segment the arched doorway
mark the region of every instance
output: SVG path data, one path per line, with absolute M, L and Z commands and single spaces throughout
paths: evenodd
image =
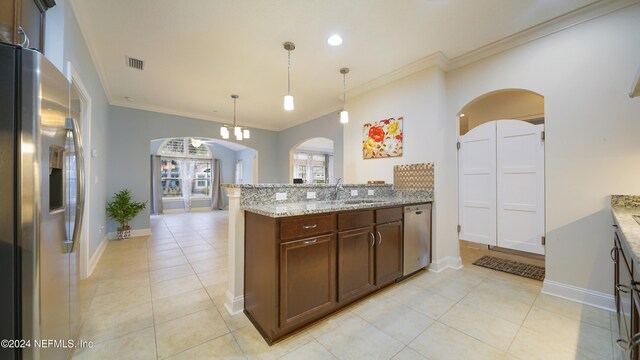
M 544 124 L 544 97 L 537 93 L 528 90 L 518 89 L 503 89 L 484 94 L 476 98 L 463 107 L 458 113 L 459 125 L 459 135 L 463 135 L 472 129 L 484 123 L 495 120 L 508 119 L 514 119 L 529 122 L 535 124 Z
M 327 183 L 334 183 L 334 141 L 320 136 L 302 141 L 291 148 L 290 153 L 290 174 L 289 178 L 292 183 L 320 184 Z
M 469 249 L 478 249 L 480 253 L 502 250 L 535 259 L 543 263 L 544 255 L 544 97 L 534 92 L 521 89 L 504 89 L 481 95 L 464 106 L 458 113 L 459 131 L 458 151 L 459 235 L 462 256 Z
M 240 144 L 222 140 L 197 137 L 178 137 L 152 140 L 150 144 L 151 162 L 151 214 L 158 214 L 196 210 L 200 211 L 225 209 L 228 202 L 225 189 L 219 185 L 226 183 L 253 183 L 257 178 L 257 168 L 258 154 L 256 150 Z

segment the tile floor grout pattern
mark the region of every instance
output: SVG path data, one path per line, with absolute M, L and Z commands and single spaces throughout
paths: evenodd
M 109 243 L 93 275 L 81 283 L 80 291 L 83 322 L 78 338 L 95 342 L 95 347 L 76 350 L 74 359 L 416 359 L 602 359 L 621 358 L 614 350 L 613 341 L 616 334 L 615 316 L 610 312 L 542 294 L 541 282 L 471 265 L 477 256 L 462 249 L 464 267 L 459 270 L 446 270 L 440 273 L 425 272 L 382 290 L 372 296 L 345 309 L 270 347 L 265 342 L 243 313 L 231 317 L 223 307 L 227 285 L 227 237 L 228 215 L 226 211 L 152 216 L 152 235 Z

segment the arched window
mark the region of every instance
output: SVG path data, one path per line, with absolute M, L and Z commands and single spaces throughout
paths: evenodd
M 163 198 L 182 198 L 182 182 L 185 181 L 185 176 L 192 179 L 192 198 L 210 198 L 212 193 L 211 191 L 212 177 L 212 155 L 208 146 L 204 145 L 201 140 L 190 138 L 172 138 L 166 140 L 159 148 L 158 153 L 161 157 L 162 163 L 160 176 L 163 192 Z M 186 174 L 182 172 L 180 167 L 187 160 L 195 161 L 195 169 L 193 174 Z

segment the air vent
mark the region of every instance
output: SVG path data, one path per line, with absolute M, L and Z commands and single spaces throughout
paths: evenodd
M 143 70 L 144 62 L 143 60 L 137 59 L 130 57 L 126 57 L 128 67 L 133 68 L 140 70 Z

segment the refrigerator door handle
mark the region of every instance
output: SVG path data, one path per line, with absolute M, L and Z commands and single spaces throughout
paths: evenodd
M 75 220 L 74 229 L 72 237 L 72 243 L 69 252 L 75 251 L 76 245 L 79 242 L 81 233 L 84 214 L 85 192 L 84 156 L 82 141 L 80 131 L 77 120 L 74 118 L 66 118 L 66 129 L 72 132 L 76 157 L 77 190 L 77 198 Z

